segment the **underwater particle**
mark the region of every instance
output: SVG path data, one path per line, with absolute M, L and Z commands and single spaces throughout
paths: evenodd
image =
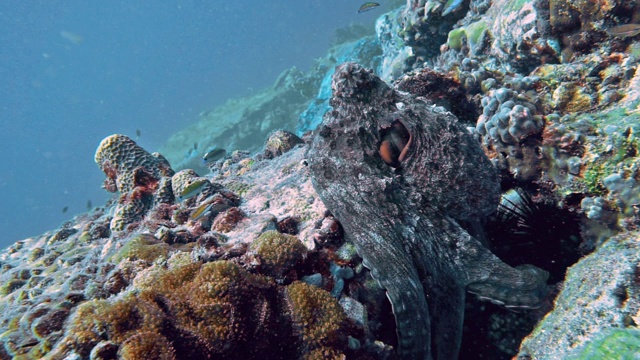
M 380 6 L 380 4 L 375 2 L 366 2 L 359 7 L 358 12 L 358 13 L 362 13 L 373 9 L 379 6 Z
M 82 44 L 83 40 L 84 40 L 82 36 L 67 30 L 61 30 L 59 34 L 62 38 L 76 45 Z
M 204 154 L 203 159 L 203 164 L 205 164 L 212 163 L 225 157 L 226 155 L 226 150 L 221 148 L 216 148 Z M 196 148 L 197 142 L 195 146 L 194 144 L 194 149 Z

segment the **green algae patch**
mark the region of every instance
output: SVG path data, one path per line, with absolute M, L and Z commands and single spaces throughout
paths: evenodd
M 164 243 L 157 239 L 153 235 L 147 234 L 138 234 L 133 237 L 115 254 L 108 259 L 112 262 L 118 263 L 125 259 L 136 260 L 144 260 L 151 263 L 160 257 L 168 257 L 169 252 L 173 249 L 169 245 Z
M 252 185 L 239 181 L 231 181 L 225 184 L 226 188 L 241 197 L 245 195 L 252 187 Z
M 447 45 L 452 49 L 459 50 L 462 48 L 463 43 L 462 36 L 466 36 L 465 29 L 463 28 L 459 28 L 457 29 L 451 30 L 448 35 Z
M 26 284 L 26 281 L 19 279 L 11 279 L 3 284 L 0 288 L 0 296 L 5 296 L 11 293 L 12 293 Z
M 460 50 L 463 45 L 463 35 L 466 39 L 467 43 L 471 49 L 475 49 L 480 43 L 484 35 L 488 30 L 488 25 L 485 21 L 481 20 L 460 28 L 451 30 L 448 35 L 447 44 L 451 49 Z
M 600 359 L 616 360 L 631 359 L 635 359 L 640 352 L 640 330 L 636 329 L 616 329 L 605 332 L 595 339 L 586 345 L 579 355 L 571 359 L 575 360 Z
M 486 32 L 488 28 L 488 24 L 482 20 L 470 24 L 466 26 L 466 30 L 467 38 L 471 47 L 475 47 L 481 40 L 483 36 Z

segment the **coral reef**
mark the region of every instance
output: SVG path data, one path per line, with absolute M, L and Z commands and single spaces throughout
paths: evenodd
M 451 256 L 451 249 L 467 248 L 463 239 L 476 238 L 519 273 L 540 278 L 543 272 L 522 264 L 531 264 L 549 272 L 550 293 L 544 299 L 511 289 L 503 277 L 471 284 L 465 289 L 502 306 L 467 296 L 466 302 L 449 300 L 465 312 L 460 358 L 520 359 L 623 358 L 637 352 L 640 203 L 640 44 L 638 36 L 618 30 L 640 23 L 640 4 L 632 1 L 547 0 L 395 0 L 396 9 L 378 17 L 374 27 L 351 26 L 338 32 L 335 45 L 307 71 L 288 69 L 271 86 L 202 113 L 197 122 L 173 135 L 159 153 L 150 154 L 125 135 L 113 135 L 101 141 L 94 158 L 106 177 L 103 186 L 114 198 L 64 223 L 58 229 L 17 242 L 0 253 L 0 359 L 101 359 L 126 358 L 191 359 L 316 358 L 391 359 L 408 344 L 396 340 L 418 316 L 396 325 L 400 295 L 388 299 L 374 277 L 388 287 L 389 273 L 409 264 L 422 264 L 426 256 L 382 268 L 358 242 L 376 238 L 403 239 L 425 233 L 411 224 L 430 219 L 438 230 L 426 238 L 461 240 L 439 252 Z M 310 179 L 336 176 L 329 186 L 334 189 L 357 169 L 362 170 L 349 185 L 368 189 L 339 193 L 337 204 L 354 202 L 347 212 L 332 202 L 330 212 Z M 350 150 L 341 159 L 362 155 L 361 162 L 342 171 L 318 173 L 313 165 L 342 148 Z M 377 110 L 355 112 L 330 131 L 318 126 L 324 117 L 334 120 L 347 102 L 371 104 Z M 326 151 L 308 159 L 305 154 L 312 140 L 311 130 L 330 139 L 340 128 L 340 133 Z M 381 127 L 355 129 L 361 139 L 370 133 L 367 151 L 359 152 L 347 130 L 362 121 L 381 121 Z M 417 129 L 436 125 L 445 120 L 458 136 L 422 139 Z M 412 172 L 410 166 L 430 143 L 443 152 L 432 152 L 427 172 Z M 475 162 L 456 161 L 463 148 L 446 140 L 461 139 L 483 159 Z M 331 87 L 336 66 L 353 60 L 358 67 Z M 492 173 L 490 182 L 462 171 L 468 162 Z M 448 318 L 446 310 L 431 308 L 429 316 L 435 329 Z M 386 202 L 372 207 L 361 194 L 379 194 L 382 187 Z M 454 325 L 432 336 L 435 353 Z M 366 182 L 372 167 L 385 173 L 378 182 Z M 442 283 L 467 284 L 458 271 Z M 368 238 L 360 237 L 353 224 L 367 226 Z M 534 301 L 541 307 L 512 312 L 505 305 L 529 308 Z M 445 168 L 467 176 L 438 177 Z M 467 252 L 457 264 L 474 264 Z M 359 215 L 365 209 L 373 209 L 370 221 Z M 203 161 L 203 154 L 219 149 L 209 161 Z M 429 288 L 442 296 L 440 283 Z M 414 192 L 417 183 L 429 193 Z M 461 284 L 455 294 L 465 296 Z M 443 263 L 439 258 L 424 266 Z M 454 201 L 440 200 L 458 194 Z
M 306 247 L 294 236 L 283 234 L 272 230 L 264 233 L 251 243 L 250 250 L 254 252 L 256 256 L 260 261 L 262 271 L 277 278 L 281 278 L 284 274 L 290 270 L 306 256 Z
M 636 328 L 640 321 L 640 287 L 638 283 L 638 265 L 640 261 L 639 234 L 635 232 L 612 237 L 596 250 L 568 270 L 563 288 L 556 300 L 554 309 L 537 325 L 535 330 L 522 342 L 519 356 L 523 359 L 531 358 L 538 359 L 580 358 L 579 354 L 606 354 L 607 347 L 617 347 L 615 337 L 601 340 L 596 340 L 610 329 Z M 606 347 L 597 350 L 598 342 Z M 630 337 L 635 332 L 629 332 Z
M 105 138 L 99 145 L 96 151 L 95 157 L 95 161 L 101 169 L 107 176 L 105 183 L 105 189 L 112 191 L 114 184 L 117 191 L 124 194 L 133 190 L 137 187 L 147 185 L 144 182 L 144 172 L 148 173 L 157 181 L 164 176 L 173 176 L 173 171 L 169 163 L 163 156 L 157 153 L 150 154 L 140 147 L 132 140 L 126 136 L 117 134 Z
M 292 133 L 282 130 L 276 130 L 268 136 L 267 140 L 264 147 L 264 156 L 267 158 L 271 158 L 279 156 L 288 151 L 298 144 L 304 143 L 301 138 Z
M 166 187 L 159 188 L 159 182 L 164 177 L 171 177 L 174 173 L 166 159 L 158 153 L 150 154 L 140 147 L 132 140 L 126 136 L 117 134 L 105 138 L 99 145 L 95 155 L 95 161 L 107 177 L 104 184 L 105 189 L 112 192 L 117 191 L 121 193 L 110 227 L 112 231 L 122 231 L 130 224 L 140 220 L 151 207 L 154 202 L 154 193 L 158 192 L 158 196 L 155 202 L 172 201 L 171 196 L 166 195 Z M 166 184 L 166 179 L 162 184 Z

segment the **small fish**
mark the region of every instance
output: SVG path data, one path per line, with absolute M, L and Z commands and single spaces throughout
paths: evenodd
M 213 205 L 213 203 L 204 203 L 199 206 L 190 215 L 190 219 L 195 221 L 201 218 L 210 210 Z
M 203 163 L 205 164 L 216 161 L 223 158 L 226 154 L 226 150 L 220 148 L 216 148 L 216 149 L 210 151 L 206 153 L 203 157 Z
M 88 200 L 86 205 L 87 209 L 88 210 L 94 209 L 93 208 L 93 206 L 91 200 Z
M 624 38 L 629 37 L 633 37 L 640 34 L 640 24 L 627 24 L 623 25 L 617 26 L 607 29 L 606 30 L 607 34 L 611 36 L 622 37 Z
M 367 2 L 363 4 L 362 4 L 358 10 L 358 13 L 362 13 L 371 10 L 376 7 L 380 6 L 380 4 L 375 2 Z
M 205 179 L 198 179 L 184 188 L 178 197 L 179 201 L 182 201 L 188 199 L 197 195 L 209 184 L 209 181 Z
M 141 131 L 140 129 L 136 129 L 136 137 L 137 135 L 136 139 L 140 137 L 141 135 Z
M 63 206 L 62 213 L 66 213 L 68 210 L 68 206 L 65 206 L 64 208 Z
M 194 143 L 193 149 L 196 150 L 197 150 L 198 146 L 198 144 L 199 143 L 195 142 Z

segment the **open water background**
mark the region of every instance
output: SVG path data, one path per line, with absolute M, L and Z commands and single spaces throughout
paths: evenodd
M 86 211 L 88 199 L 95 206 L 102 205 L 111 195 L 101 188 L 104 176 L 93 160 L 96 147 L 103 138 L 113 133 L 124 133 L 135 139 L 137 128 L 142 132 L 137 142 L 151 153 L 159 148 L 172 133 L 196 121 L 199 113 L 232 98 L 247 95 L 250 91 L 271 85 L 282 71 L 292 66 L 307 70 L 314 59 L 326 53 L 337 29 L 358 22 L 372 25 L 374 19 L 390 8 L 388 4 L 363 14 L 356 13 L 361 2 L 353 0 L 211 1 L 127 1 L 48 0 L 44 1 L 0 1 L 0 249 L 16 241 L 55 228 L 76 214 Z

